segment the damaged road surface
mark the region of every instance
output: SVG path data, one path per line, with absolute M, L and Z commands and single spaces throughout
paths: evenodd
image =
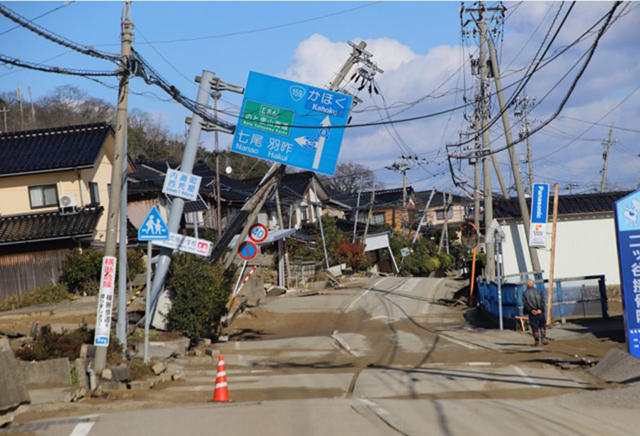
M 230 342 L 213 344 L 207 356 L 176 359 L 170 365 L 185 375 L 185 379 L 147 391 L 129 400 L 129 410 L 62 421 L 52 420 L 29 424 L 36 435 L 73 434 L 79 424 L 91 435 L 132 434 L 209 434 L 214 427 L 229 435 L 265 434 L 294 435 L 366 435 L 549 434 L 635 434 L 638 422 L 635 401 L 624 402 L 624 398 L 637 398 L 639 390 L 606 383 L 589 374 L 585 365 L 554 366 L 553 362 L 597 360 L 618 343 L 552 329 L 549 333 L 552 343 L 547 347 L 534 349 L 530 335 L 521 332 L 484 329 L 467 321 L 474 310 L 451 303 L 462 282 L 448 279 L 386 277 L 338 290 L 322 290 L 319 294 L 303 298 L 290 294 L 264 300 L 259 306 L 240 314 L 226 332 Z M 229 392 L 234 404 L 207 403 L 212 398 L 218 354 L 224 354 Z M 168 407 L 172 409 L 131 411 L 137 401 L 145 408 Z M 614 402 L 602 401 L 600 395 L 610 393 L 623 400 Z

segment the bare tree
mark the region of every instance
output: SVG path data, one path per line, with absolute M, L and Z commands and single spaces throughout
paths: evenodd
M 357 193 L 361 183 L 363 190 L 370 190 L 375 180 L 376 189 L 384 188 L 384 184 L 376 178 L 375 173 L 367 166 L 354 162 L 339 163 L 336 167 L 336 170 L 333 177 L 324 176 L 320 176 L 325 185 L 333 189 L 349 194 Z

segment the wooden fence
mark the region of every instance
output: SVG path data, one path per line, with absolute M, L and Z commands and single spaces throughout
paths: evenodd
M 63 263 L 72 249 L 67 248 L 49 250 L 0 255 L 0 301 L 2 301 L 10 296 L 24 293 L 32 288 L 48 284 L 57 283 L 60 277 Z

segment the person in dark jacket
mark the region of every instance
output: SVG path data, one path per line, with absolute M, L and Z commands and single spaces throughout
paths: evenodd
M 534 345 L 537 346 L 541 343 L 546 346 L 548 342 L 546 336 L 546 315 L 544 295 L 542 291 L 534 287 L 534 281 L 530 279 L 526 281 L 527 288 L 523 294 L 523 307 L 524 313 L 528 315 L 530 324 L 534 338 Z

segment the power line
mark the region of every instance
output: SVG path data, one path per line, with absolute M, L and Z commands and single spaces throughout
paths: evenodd
M 24 68 L 45 72 L 53 73 L 89 77 L 108 77 L 117 76 L 121 73 L 117 71 L 99 71 L 75 69 L 69 69 L 55 66 L 51 66 L 29 62 L 0 54 L 0 62 Z
M 373 6 L 383 3 L 381 0 L 377 2 L 370 3 L 345 10 L 297 21 L 248 30 L 232 32 L 221 34 L 197 37 L 168 40 L 159 40 L 147 42 L 150 44 L 166 44 L 197 41 L 202 40 L 216 39 L 234 36 L 243 35 L 278 29 L 311 22 L 336 16 Z
M 68 6 L 76 2 L 75 1 L 75 0 L 67 2 L 66 2 L 62 5 L 55 8 L 38 16 L 31 19 L 28 21 L 32 22 L 59 10 Z M 8 29 L 1 33 L 0 32 L 0 36 L 2 36 L 8 33 L 21 27 L 23 27 L 21 25 L 17 25 L 13 27 Z
M 59 35 L 43 27 L 38 25 L 16 13 L 5 6 L 0 4 L 0 14 L 13 21 L 19 25 L 53 42 L 86 55 L 118 63 L 120 63 L 120 57 L 119 55 L 98 50 L 88 46 L 84 46 Z
M 594 125 L 613 128 L 614 129 L 625 131 L 636 133 L 640 133 L 640 130 L 636 130 L 623 127 L 621 127 L 613 125 L 602 124 L 598 123 L 602 120 L 602 118 L 596 122 L 589 121 L 576 118 L 568 116 L 561 116 L 557 118 L 560 119 L 564 119 L 562 118 L 570 119 L 576 121 Z M 633 90 L 632 94 L 635 92 Z

